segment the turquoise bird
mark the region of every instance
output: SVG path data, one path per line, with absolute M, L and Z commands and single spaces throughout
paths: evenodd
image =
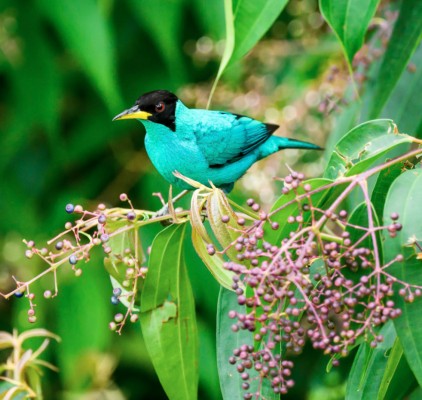
M 145 146 L 149 157 L 157 170 L 169 183 L 181 189 L 194 189 L 189 184 L 174 175 L 175 170 L 187 177 L 208 186 L 212 183 L 227 193 L 231 191 L 236 181 L 240 179 L 255 162 L 281 150 L 289 148 L 321 150 L 319 146 L 301 141 L 272 135 L 278 125 L 263 123 L 248 117 L 227 112 L 188 108 L 173 93 L 163 90 L 158 90 L 141 95 L 134 106 L 117 115 L 113 120 L 138 119 L 146 128 Z

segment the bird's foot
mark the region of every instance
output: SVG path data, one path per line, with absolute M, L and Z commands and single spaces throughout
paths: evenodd
M 164 204 L 162 208 L 157 211 L 153 216 L 153 218 L 157 218 L 165 216 L 170 215 L 169 207 L 168 204 Z M 174 223 L 173 218 L 169 218 L 161 221 L 160 222 L 161 225 L 164 226 L 168 226 Z
M 162 208 L 157 211 L 154 215 L 154 218 L 159 217 L 161 217 L 169 214 L 169 208 L 168 204 L 164 204 Z

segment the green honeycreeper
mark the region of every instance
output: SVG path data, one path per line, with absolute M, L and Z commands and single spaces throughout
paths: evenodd
M 286 148 L 309 149 L 321 150 L 319 146 L 302 141 L 271 135 L 279 126 L 263 123 L 248 117 L 227 112 L 188 108 L 172 93 L 163 89 L 146 93 L 139 97 L 134 106 L 117 115 L 113 120 L 130 119 L 138 119 L 146 128 L 145 147 L 150 159 L 160 174 L 171 184 L 181 189 L 193 189 L 188 183 L 174 176 L 173 172 L 177 171 L 185 176 L 208 186 L 212 183 L 227 193 L 231 191 L 236 181 L 257 161 Z

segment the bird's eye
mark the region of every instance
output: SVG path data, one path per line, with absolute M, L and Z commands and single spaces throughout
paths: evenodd
M 155 109 L 156 112 L 160 113 L 164 111 L 165 109 L 165 103 L 161 101 L 160 102 L 156 104 Z

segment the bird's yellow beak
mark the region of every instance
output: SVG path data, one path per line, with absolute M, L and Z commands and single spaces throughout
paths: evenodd
M 130 119 L 140 119 L 147 120 L 149 116 L 153 115 L 152 114 L 145 111 L 143 111 L 139 110 L 138 106 L 135 106 L 131 108 L 124 111 L 117 115 L 113 118 L 113 121 L 117 120 Z

